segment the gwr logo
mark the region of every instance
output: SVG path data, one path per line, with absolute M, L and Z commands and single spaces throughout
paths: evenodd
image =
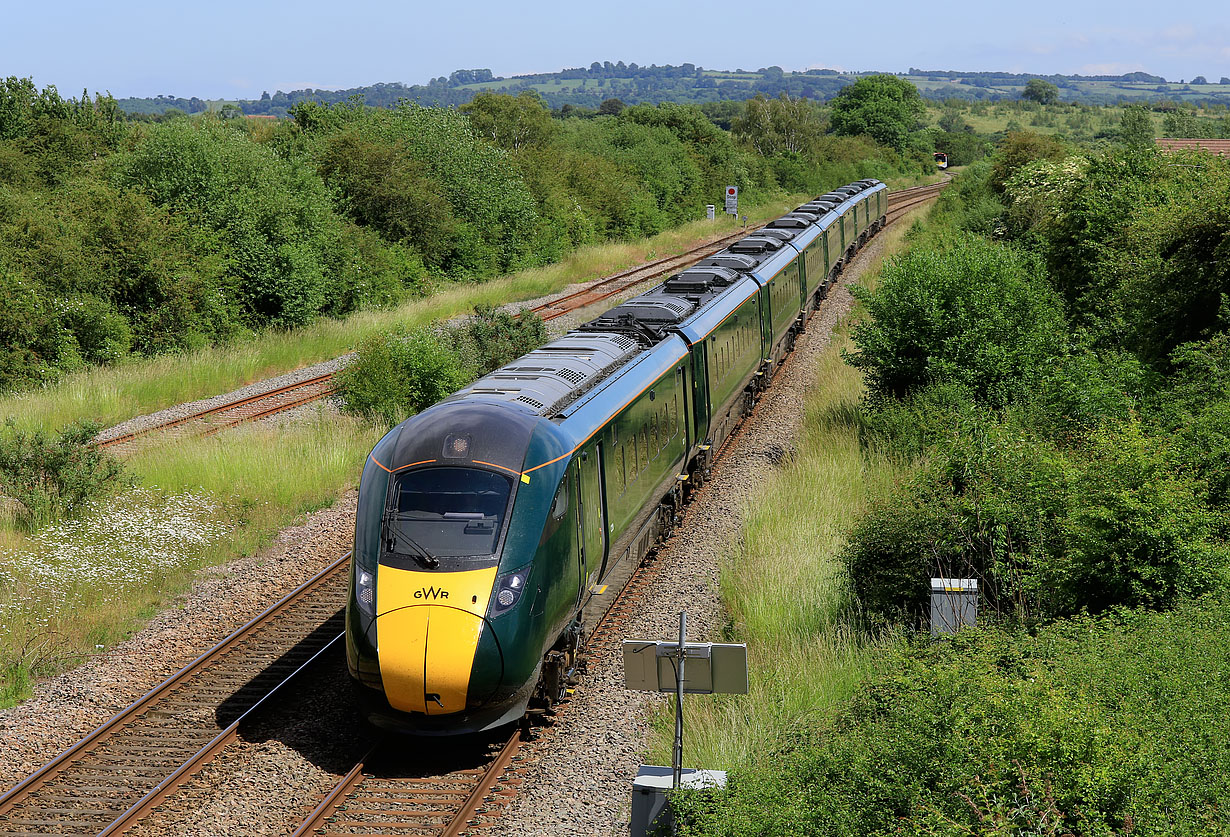
M 448 591 L 432 586 L 414 591 L 413 597 L 416 599 L 430 599 L 435 600 L 448 598 Z

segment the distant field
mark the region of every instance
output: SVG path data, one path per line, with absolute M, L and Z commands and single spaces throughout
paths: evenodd
M 1199 102 L 1218 99 L 1230 103 L 1230 84 L 1205 84 L 1195 85 L 1171 82 L 1161 83 L 1149 82 L 1070 79 L 1060 85 L 1060 98 L 1064 102 L 1112 103 L 1121 98 L 1130 101 L 1152 101 L 1163 99 L 1178 101 Z M 926 75 L 903 75 L 902 77 L 914 84 L 925 97 L 944 98 L 951 96 L 973 96 L 979 98 L 997 96 L 1014 99 L 1019 97 L 1025 86 L 1024 78 L 1017 84 L 983 84 L 978 80 L 960 76 Z
M 470 82 L 475 71 L 456 71 L 453 78 L 434 79 L 426 84 L 387 83 L 345 90 L 301 90 L 274 94 L 271 101 L 236 101 L 246 113 L 282 115 L 297 101 L 343 102 L 353 95 L 363 96 L 370 105 L 391 106 L 402 97 L 426 105 L 462 105 L 481 90 L 512 91 L 529 87 L 541 93 L 553 109 L 566 104 L 596 106 L 601 99 L 615 94 L 627 103 L 694 102 L 747 98 L 759 94 L 775 97 L 781 94 L 822 100 L 831 98 L 841 87 L 873 72 L 845 73 L 834 71 L 779 72 L 778 67 L 730 70 L 681 66 L 626 67 L 607 63 L 598 70 L 579 69 Z M 1191 84 L 1169 81 L 1142 73 L 1120 78 L 1096 79 L 1061 76 L 1039 76 L 1058 85 L 1062 101 L 1089 104 L 1115 104 L 1121 102 L 1168 100 L 1192 103 L 1230 103 L 1230 84 Z M 916 85 L 924 97 L 936 100 L 957 98 L 973 101 L 1017 100 L 1031 76 L 1025 73 L 913 71 L 898 75 Z M 129 113 L 160 113 L 172 107 L 191 112 L 222 107 L 220 102 L 159 97 L 152 99 L 120 99 L 119 106 Z

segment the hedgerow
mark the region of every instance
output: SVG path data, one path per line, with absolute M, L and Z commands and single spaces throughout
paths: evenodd
M 728 792 L 676 800 L 685 810 L 686 834 L 744 836 L 887 837 L 891 835 L 1205 835 L 1230 829 L 1230 738 L 1222 734 L 1224 707 L 1230 699 L 1230 601 L 1217 598 L 1186 603 L 1167 613 L 1121 610 L 1101 617 L 1077 616 L 1028 632 L 993 628 L 964 631 L 948 642 L 903 641 L 882 655 L 876 669 L 840 713 L 785 736 L 775 751 L 752 756 L 747 766 L 734 771 Z

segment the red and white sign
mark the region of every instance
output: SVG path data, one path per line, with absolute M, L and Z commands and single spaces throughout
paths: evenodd
M 725 211 L 727 214 L 738 215 L 738 186 L 731 185 L 726 187 L 725 204 Z

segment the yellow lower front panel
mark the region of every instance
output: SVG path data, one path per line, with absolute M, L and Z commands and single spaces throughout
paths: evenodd
M 386 698 L 394 709 L 432 714 L 458 713 L 465 709 L 470 676 L 497 568 L 452 573 L 407 571 L 381 565 L 377 575 L 377 651 Z

